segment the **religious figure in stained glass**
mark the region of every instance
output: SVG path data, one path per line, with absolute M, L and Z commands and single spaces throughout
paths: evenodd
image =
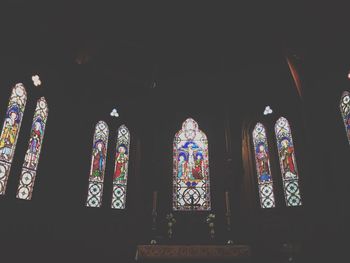
M 113 187 L 112 202 L 111 207 L 115 209 L 124 209 L 126 206 L 127 181 L 128 173 L 129 151 L 130 143 L 130 135 L 129 131 L 125 125 L 121 125 L 117 132 L 116 154 L 115 157 L 115 167 L 113 177 Z
M 0 137 L 0 194 L 4 194 L 6 189 L 7 182 L 9 175 L 12 161 L 21 124 L 23 115 L 25 108 L 27 97 L 25 87 L 20 82 L 13 87 L 9 102 L 3 127 Z
M 292 147 L 288 138 L 284 138 L 280 143 L 280 152 L 279 154 L 280 156 L 283 169 L 283 174 L 285 178 L 295 178 L 297 175 L 295 164 L 294 149 L 293 145 Z
M 91 171 L 90 173 L 95 180 L 103 180 L 103 176 L 105 164 L 106 148 L 105 142 L 101 139 L 96 141 L 94 146 L 93 149 L 92 158 L 91 165 L 92 163 Z
M 127 149 L 124 145 L 120 145 L 117 150 L 116 159 L 115 169 L 114 178 L 112 179 L 116 180 L 121 181 L 126 179 L 127 169 L 128 160 Z
M 37 102 L 32 124 L 28 146 L 24 160 L 20 180 L 17 191 L 17 198 L 21 199 L 30 200 L 32 196 L 33 189 L 36 176 L 36 172 L 39 160 L 44 134 L 45 129 L 48 115 L 48 106 L 46 101 L 44 97 L 41 97 Z
M 183 124 L 182 129 L 175 135 L 173 147 L 173 210 L 211 210 L 210 195 L 208 149 L 208 142 L 206 136 L 202 131 L 198 129 L 198 124 L 193 119 L 189 118 Z
M 256 164 L 256 168 L 258 179 L 259 194 L 260 200 L 260 204 L 262 208 L 270 208 L 275 207 L 275 201 L 273 189 L 273 182 L 272 178 L 271 173 L 269 158 L 269 153 L 266 132 L 264 125 L 260 123 L 257 123 L 253 131 L 253 138 L 255 158 Z
M 109 130 L 107 125 L 104 121 L 100 121 L 95 125 L 95 130 L 93 142 L 93 147 L 92 151 L 90 172 L 89 179 L 88 194 L 86 204 L 86 206 L 91 207 L 100 207 L 102 203 L 103 185 L 104 177 L 106 162 L 107 151 L 108 139 Z
M 280 165 L 282 176 L 284 189 L 284 193 L 287 206 L 298 206 L 302 205 L 302 201 L 299 188 L 298 173 L 296 162 L 295 152 L 293 142 L 290 125 L 287 119 L 281 116 L 276 122 L 275 127 L 275 131 L 277 142 L 277 146 L 279 155 Z
M 0 152 L 2 157 L 6 160 L 10 159 L 9 158 L 12 154 L 13 145 L 14 145 L 18 130 L 18 128 L 20 120 L 19 109 L 17 105 L 13 105 L 9 110 L 7 114 L 7 118 L 5 120 L 4 127 L 2 135 L 0 139 Z
M 342 95 L 340 105 L 340 109 L 345 127 L 347 136 L 350 145 L 350 94 L 348 91 L 344 91 Z

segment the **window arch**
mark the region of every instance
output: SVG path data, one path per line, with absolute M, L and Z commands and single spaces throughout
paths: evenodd
M 209 168 L 208 141 L 205 133 L 199 130 L 197 122 L 190 118 L 188 118 L 182 125 L 182 129 L 175 134 L 173 145 L 173 210 L 185 211 L 188 210 L 211 210 L 210 191 Z
M 28 146 L 21 174 L 16 197 L 20 199 L 31 200 L 32 196 L 33 189 L 36 176 L 36 172 L 39 161 L 40 154 L 43 141 L 44 135 L 48 114 L 48 106 L 46 101 L 44 97 L 41 97 L 37 102 L 32 124 Z
M 299 178 L 295 155 L 293 142 L 290 125 L 287 119 L 281 116 L 276 122 L 275 127 L 275 132 L 277 143 L 278 154 L 279 158 L 283 184 L 285 200 L 287 206 L 298 206 L 302 205 L 301 197 L 299 187 Z
M 341 97 L 340 105 L 340 109 L 344 123 L 348 140 L 350 145 L 350 94 L 348 91 L 344 91 Z
M 95 131 L 93 141 L 92 153 L 91 160 L 91 165 L 89 177 L 88 193 L 87 197 L 86 206 L 91 207 L 100 207 L 102 202 L 103 186 L 105 170 L 109 131 L 108 126 L 104 121 L 99 121 L 95 127 Z
M 13 87 L 8 106 L 0 138 L 0 193 L 1 195 L 5 194 L 8 179 L 15 150 L 18 137 L 27 100 L 27 96 L 25 88 L 22 83 L 18 83 Z
M 121 125 L 117 132 L 116 154 L 115 157 L 115 167 L 113 177 L 113 187 L 112 202 L 111 207 L 115 209 L 124 209 L 126 204 L 127 183 L 128 175 L 129 150 L 130 144 L 130 134 L 128 129 L 125 125 Z
M 275 199 L 274 195 L 273 182 L 270 165 L 270 159 L 268 144 L 266 134 L 266 130 L 263 124 L 257 123 L 253 131 L 253 136 L 254 150 L 258 183 L 260 203 L 261 208 L 270 208 L 275 207 Z

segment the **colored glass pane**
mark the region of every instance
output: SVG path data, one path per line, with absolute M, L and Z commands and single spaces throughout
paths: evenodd
M 277 121 L 275 125 L 275 132 L 277 141 L 277 145 L 282 176 L 286 206 L 298 206 L 302 205 L 302 202 L 299 187 L 299 178 L 295 154 L 293 141 L 290 126 L 286 118 L 280 117 Z
M 208 141 L 205 133 L 199 130 L 197 122 L 190 118 L 188 118 L 183 124 L 181 130 L 176 133 L 173 144 L 173 209 L 176 210 L 188 211 L 197 210 L 211 210 L 210 192 L 209 171 Z
M 129 155 L 130 139 L 130 135 L 129 131 L 125 125 L 119 127 L 117 134 L 116 153 L 115 158 L 115 167 L 113 177 L 113 189 L 112 202 L 111 207 L 115 209 L 124 209 L 126 205 L 126 193 L 127 189 L 128 169 Z
M 20 129 L 25 108 L 27 97 L 25 88 L 22 83 L 18 83 L 13 87 L 8 106 L 4 123 L 0 137 L 0 193 L 1 195 L 5 194 L 6 188 L 7 183 L 10 172 L 12 162 Z
M 275 207 L 275 201 L 273 187 L 273 183 L 270 166 L 268 143 L 267 144 L 266 130 L 263 124 L 257 123 L 253 131 L 253 138 L 254 148 L 256 167 L 257 177 L 260 202 L 260 206 L 263 208 L 270 208 Z
M 102 203 L 103 186 L 105 170 L 109 130 L 107 124 L 103 121 L 99 121 L 96 125 L 94 134 L 92 151 L 90 172 L 89 177 L 88 195 L 87 198 L 86 206 L 91 207 L 100 207 Z
M 350 145 L 350 94 L 348 91 L 344 91 L 342 95 L 340 105 L 340 109 L 344 123 L 348 140 Z
M 29 200 L 32 198 L 32 194 L 34 186 L 39 159 L 43 141 L 44 135 L 48 114 L 48 106 L 44 96 L 37 101 L 32 124 L 28 148 L 26 152 L 25 158 L 21 173 L 19 185 L 17 191 L 17 198 L 22 199 Z

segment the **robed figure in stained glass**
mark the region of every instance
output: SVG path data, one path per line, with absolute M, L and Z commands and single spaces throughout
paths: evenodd
M 126 179 L 127 169 L 127 165 L 128 159 L 127 150 L 125 146 L 124 145 L 120 145 L 117 150 L 116 156 L 115 167 L 114 180 L 124 180 Z
M 289 141 L 288 138 L 284 138 L 281 142 L 280 152 L 280 156 L 283 167 L 283 173 L 286 179 L 287 178 L 292 178 L 296 177 L 297 172 L 296 174 L 294 155 L 294 150 L 293 146 L 291 146 Z
M 12 153 L 13 146 L 15 142 L 18 130 L 18 124 L 20 121 L 20 117 L 19 108 L 15 105 L 8 110 L 4 124 L 4 127 L 3 132 L 0 139 L 0 153 L 4 160 L 8 160 L 10 157 Z
M 186 175 L 187 167 L 187 162 L 185 153 L 181 152 L 179 155 L 178 162 L 178 179 L 184 179 Z
M 265 144 L 266 143 L 262 142 L 258 144 L 256 148 L 256 155 L 258 167 L 259 180 L 262 182 L 267 182 L 271 180 L 271 176 L 269 173 L 269 157 L 265 149 Z
M 102 179 L 104 163 L 104 157 L 106 153 L 105 148 L 104 142 L 102 140 L 98 140 L 95 144 L 92 157 L 93 158 L 92 165 L 91 175 L 98 180 L 101 179 Z
M 194 178 L 194 179 L 199 180 L 203 179 L 203 154 L 201 152 L 197 152 L 196 155 L 195 165 L 192 173 Z
M 24 164 L 26 167 L 34 169 L 36 166 L 41 144 L 41 140 L 43 133 L 43 125 L 42 121 L 39 117 L 33 124 L 32 131 L 29 142 L 29 145 L 26 156 L 25 164 Z

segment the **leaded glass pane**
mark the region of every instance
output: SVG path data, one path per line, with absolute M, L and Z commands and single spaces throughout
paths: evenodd
M 291 130 L 290 126 L 286 118 L 282 117 L 277 120 L 275 127 L 275 131 L 277 142 L 278 151 L 283 183 L 284 189 L 285 200 L 287 206 L 298 206 L 302 205 L 302 202 L 299 188 L 298 175 L 298 171 L 297 167 Z
M 0 195 L 5 194 L 6 188 L 7 183 L 10 172 L 12 162 L 21 125 L 26 103 L 27 97 L 25 88 L 22 83 L 18 83 L 13 87 L 8 106 L 0 138 Z
M 275 201 L 273 187 L 273 183 L 270 166 L 268 143 L 267 142 L 266 131 L 264 125 L 260 123 L 257 123 L 253 131 L 253 138 L 256 168 L 258 184 L 260 203 L 261 208 L 270 208 L 275 207 Z
M 124 209 L 126 205 L 126 198 L 127 184 L 128 170 L 129 154 L 130 138 L 130 134 L 126 126 L 123 125 L 119 127 L 117 134 L 116 152 L 115 161 L 115 167 L 113 177 L 113 187 L 112 202 L 111 207 L 115 209 Z
M 108 140 L 108 136 L 109 132 L 107 124 L 103 121 L 99 121 L 96 125 L 95 130 L 93 141 L 93 146 L 92 150 L 91 163 L 89 178 L 88 194 L 86 204 L 86 206 L 91 207 L 100 207 L 102 203 L 103 186 L 105 170 Z
M 344 123 L 348 140 L 350 145 L 350 94 L 348 91 L 344 91 L 342 95 L 340 105 L 340 109 Z
M 181 129 L 175 136 L 173 144 L 173 209 L 176 210 L 186 211 L 197 210 L 211 210 L 210 193 L 209 170 L 208 141 L 205 133 L 199 130 L 197 122 L 190 118 L 188 118 L 183 124 Z
M 28 148 L 26 152 L 25 158 L 21 173 L 20 180 L 17 191 L 17 198 L 22 199 L 29 200 L 32 198 L 32 194 L 34 186 L 39 159 L 43 141 L 44 135 L 48 114 L 48 106 L 46 101 L 44 97 L 41 97 L 37 102 L 32 124 Z

